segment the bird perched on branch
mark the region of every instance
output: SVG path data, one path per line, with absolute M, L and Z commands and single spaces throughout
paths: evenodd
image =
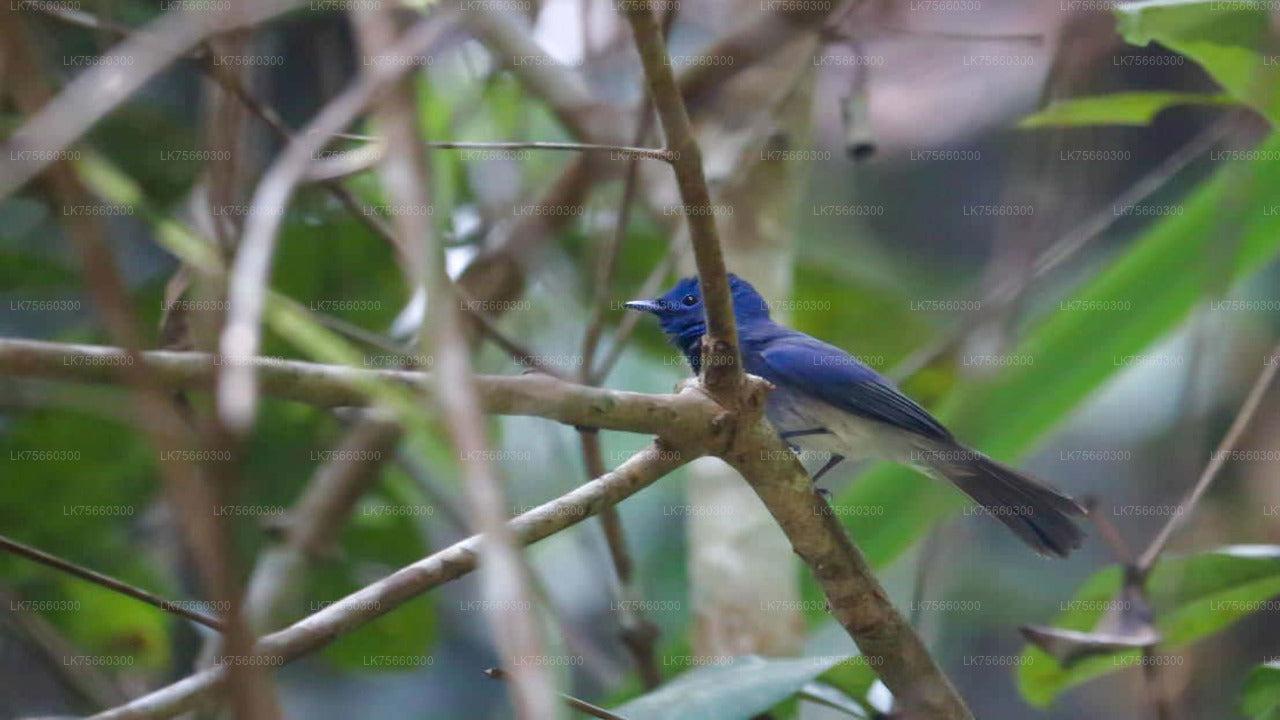
M 879 459 L 913 466 L 929 475 L 948 479 L 1039 553 L 1063 557 L 1081 544 L 1083 534 L 1070 517 L 1085 515 L 1085 510 L 1069 497 L 1051 487 L 962 445 L 928 412 L 855 357 L 831 345 L 773 322 L 765 299 L 747 282 L 730 274 L 730 285 L 744 369 L 775 385 L 766 407 L 766 415 L 790 447 L 830 453 L 830 460 L 812 476 L 815 481 L 845 459 Z M 683 352 L 695 372 L 700 371 L 700 346 L 707 327 L 698 279 L 687 277 L 658 299 L 625 303 L 628 308 L 655 314 L 667 338 Z

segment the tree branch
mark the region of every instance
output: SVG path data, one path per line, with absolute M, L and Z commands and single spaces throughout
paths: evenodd
M 591 387 L 565 382 L 538 372 L 516 376 L 477 376 L 480 405 L 488 414 L 538 416 L 566 424 L 656 435 L 682 444 L 688 439 L 702 438 L 724 425 L 723 410 L 698 390 L 688 389 L 676 394 L 646 394 Z M 431 374 L 404 370 L 373 370 L 260 357 L 252 361 L 261 376 L 263 393 L 324 407 L 363 406 L 370 402 L 367 387 L 371 380 L 398 384 L 430 396 Z M 121 383 L 130 357 L 120 348 L 0 338 L 0 374 L 76 382 Z M 214 381 L 218 356 L 197 352 L 147 351 L 140 354 L 155 382 L 173 389 L 208 389 Z
M 610 159 L 652 159 L 670 163 L 673 159 L 673 152 L 660 148 L 650 148 L 640 147 L 638 142 L 631 146 L 585 143 L 538 141 L 428 141 L 420 143 L 430 150 L 459 150 L 504 151 L 534 150 L 591 153 L 610 153 Z M 364 172 L 382 162 L 386 154 L 385 148 L 372 143 L 351 151 L 344 152 L 334 159 L 322 159 L 314 161 L 303 177 L 305 181 L 327 182 Z
M 736 395 L 743 376 L 738 349 L 738 340 L 725 263 L 716 228 L 713 208 L 704 175 L 700 150 L 693 134 L 688 115 L 673 74 L 660 27 L 648 2 L 627 3 L 627 15 L 642 62 L 650 94 L 657 109 L 667 141 L 667 146 L 676 153 L 673 167 L 687 217 L 707 321 L 707 332 L 703 340 L 703 366 L 706 386 L 712 395 L 723 401 Z
M 1276 344 L 1264 362 L 1264 368 L 1258 377 L 1228 430 L 1211 456 L 1195 485 L 1179 505 L 1178 511 L 1173 514 L 1138 560 L 1136 566 L 1140 576 L 1145 577 L 1153 567 L 1173 533 L 1182 525 L 1216 478 L 1219 472 L 1225 464 L 1229 454 L 1236 446 L 1254 416 L 1274 378 L 1280 365 L 1280 344 Z
M 265 656 L 291 660 L 317 651 L 337 638 L 356 629 L 437 586 L 460 577 L 476 569 L 482 538 L 477 534 L 398 571 L 338 601 L 287 628 L 262 638 L 254 650 Z M 511 520 L 507 525 L 520 545 L 528 545 L 545 538 L 635 494 L 695 457 L 691 455 L 655 442 L 613 471 Z M 100 720 L 135 720 L 170 717 L 198 707 L 220 689 L 225 681 L 225 665 L 203 671 L 94 717 Z
M 4 536 L 0 536 L 0 549 L 98 585 L 148 604 L 167 612 L 200 624 L 222 633 L 225 629 L 222 621 L 191 610 L 132 585 L 42 551 Z
M 258 3 L 235 3 L 235 10 L 212 12 L 208 8 L 170 10 L 114 47 L 93 67 L 78 75 L 53 99 L 27 118 L 21 127 L 1 146 L 0 154 L 10 159 L 0 165 L 0 197 L 6 196 L 38 174 L 115 107 L 125 101 L 155 75 L 210 36 L 241 26 L 256 24 L 291 9 L 300 0 L 265 0 Z
M 830 612 L 857 644 L 863 655 L 874 661 L 873 668 L 908 717 L 971 720 L 972 715 L 906 619 L 894 607 L 858 548 L 851 542 L 840 521 L 769 422 L 760 418 L 739 428 L 735 445 L 722 457 L 748 480 L 786 535 L 796 553 L 809 566 L 828 600 Z M 747 408 L 753 396 L 763 405 L 763 391 L 748 397 Z

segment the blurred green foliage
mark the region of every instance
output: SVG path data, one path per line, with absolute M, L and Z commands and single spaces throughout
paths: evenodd
M 1155 566 L 1146 585 L 1157 625 L 1164 638 L 1160 649 L 1174 650 L 1220 631 L 1265 606 L 1265 601 L 1280 594 L 1280 548 L 1272 546 L 1238 546 L 1186 557 L 1167 557 Z M 1143 659 L 1139 650 L 1088 657 L 1065 668 L 1040 648 L 1027 646 L 1017 671 L 1019 686 L 1025 698 L 1037 706 L 1048 706 L 1065 690 L 1102 675 L 1140 666 Z M 1118 566 L 1110 566 L 1088 579 L 1052 624 L 1057 628 L 1080 631 L 1091 631 L 1107 610 L 1117 602 L 1122 573 Z

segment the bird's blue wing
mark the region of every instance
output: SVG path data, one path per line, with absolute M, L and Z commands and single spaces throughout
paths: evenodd
M 873 370 L 840 349 L 810 337 L 798 333 L 769 341 L 757 354 L 747 360 L 747 370 L 776 384 L 799 391 L 850 413 L 901 428 L 934 439 L 948 441 L 952 439 L 950 433 L 924 409 L 901 393 Z

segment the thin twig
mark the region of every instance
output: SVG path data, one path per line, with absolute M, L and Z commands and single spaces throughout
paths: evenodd
M 1138 204 L 1161 188 L 1179 172 L 1225 137 L 1230 129 L 1230 123 L 1223 121 L 1214 124 L 1168 156 L 1112 202 L 1069 231 L 1033 260 L 1031 272 L 998 284 L 988 293 L 982 304 L 982 311 L 970 314 L 952 326 L 939 337 L 901 361 L 888 375 L 900 381 L 917 373 L 946 352 L 999 308 L 1015 302 L 1042 277 L 1067 260 L 1106 230 L 1121 216 L 1113 208 Z
M 1280 344 L 1277 344 L 1264 362 L 1264 366 L 1227 432 L 1213 453 L 1195 485 L 1138 560 L 1137 568 L 1141 576 L 1147 576 L 1174 532 L 1184 523 L 1215 479 L 1251 421 L 1276 374 L 1280 361 Z
M 623 241 L 625 237 L 638 187 L 639 165 L 636 158 L 629 161 L 616 222 L 611 237 L 597 263 L 593 300 L 582 343 L 582 358 L 581 379 L 588 382 L 595 372 L 593 361 L 603 329 L 608 296 Z M 647 94 L 639 106 L 634 144 L 639 145 L 650 131 L 653 117 L 651 102 Z
M 1098 502 L 1097 497 L 1085 497 L 1083 503 L 1088 517 L 1098 529 L 1101 536 L 1107 543 L 1118 563 L 1125 566 L 1133 565 L 1134 554 L 1122 537 L 1113 523 L 1108 520 L 1105 514 L 1097 512 Z
M 421 145 L 432 150 L 457 150 L 508 151 L 533 150 L 564 151 L 587 153 L 609 152 L 611 159 L 651 159 L 670 163 L 675 159 L 671 151 L 661 148 L 584 143 L 536 141 L 424 141 Z M 323 159 L 315 161 L 304 177 L 309 181 L 333 180 L 366 172 L 384 160 L 386 152 L 385 148 L 377 144 L 370 144 L 363 147 L 343 152 L 332 159 Z
M 557 693 L 567 706 L 588 715 L 605 720 L 627 720 L 605 709 L 565 693 Z M 499 668 L 488 668 L 483 671 L 489 678 L 497 680 L 509 680 L 507 673 Z
M 478 308 L 483 304 L 471 298 L 459 284 L 449 282 L 450 289 L 461 308 L 483 335 L 487 337 L 510 356 L 517 363 L 526 368 L 533 368 L 562 380 L 568 380 L 569 377 L 520 343 L 506 336 L 488 316 Z
M 200 624 L 222 633 L 226 628 L 221 620 L 196 612 L 137 587 L 45 552 L 30 546 L 0 535 L 0 548 L 11 553 L 138 600 L 172 614 Z

